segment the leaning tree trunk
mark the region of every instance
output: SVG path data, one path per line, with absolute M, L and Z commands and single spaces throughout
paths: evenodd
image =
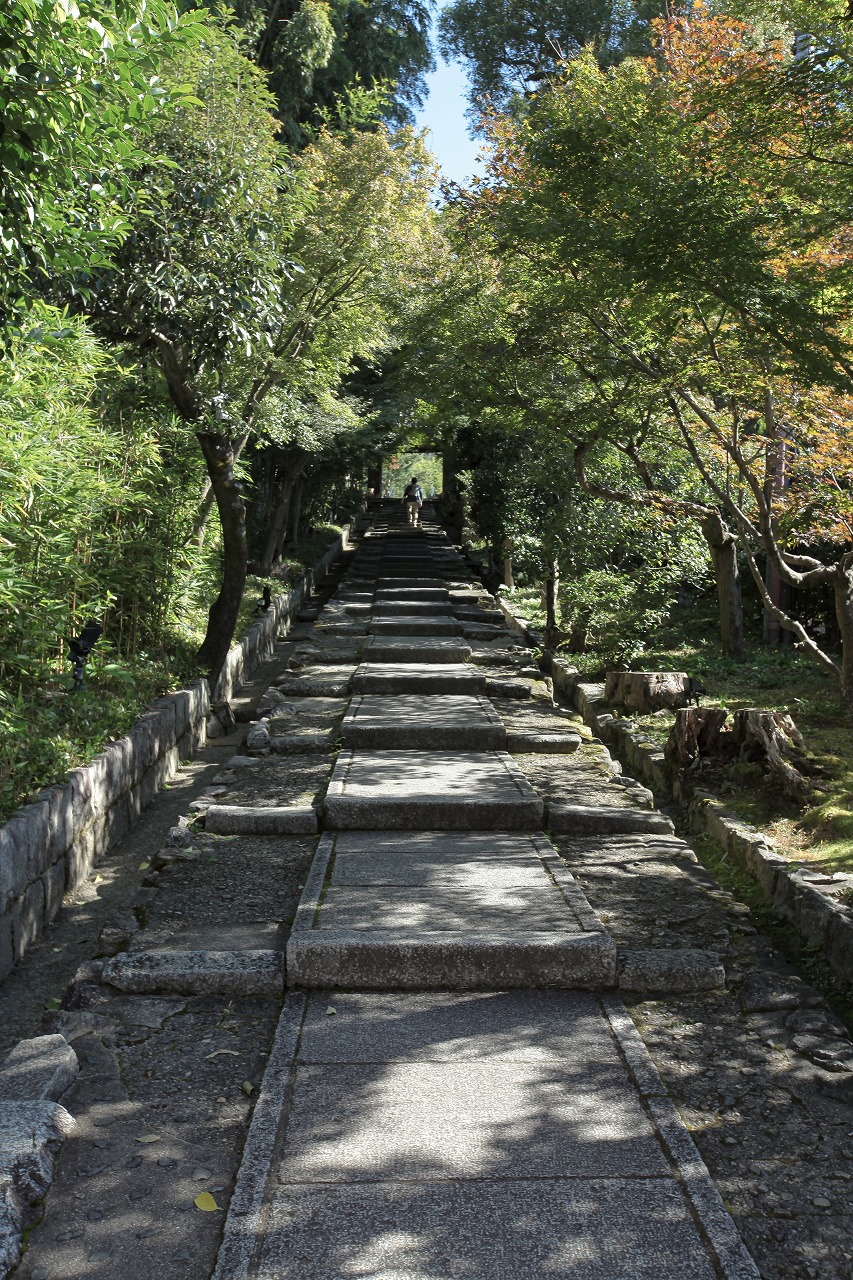
M 841 634 L 842 646 L 841 677 L 841 692 L 842 702 L 849 711 L 853 711 L 853 552 L 848 552 L 840 558 L 836 566 L 834 580 L 834 593 L 836 614 Z
M 712 557 L 719 608 L 721 643 L 724 654 L 741 659 L 744 655 L 744 632 L 741 587 L 737 556 L 737 537 L 727 527 L 718 511 L 712 510 L 702 518 L 701 527 Z
M 207 666 L 210 685 L 214 687 L 224 664 L 234 632 L 246 582 L 248 551 L 246 528 L 246 513 L 242 486 L 234 475 L 235 451 L 232 439 L 226 434 L 198 432 L 197 436 L 206 464 L 221 523 L 222 537 L 222 583 L 218 596 L 210 608 L 206 636 L 197 654 L 199 661 Z
M 288 474 L 276 483 L 276 499 L 263 556 L 259 568 L 259 575 L 268 576 L 272 571 L 273 566 L 280 558 L 286 534 L 292 495 L 295 482 L 295 476 Z

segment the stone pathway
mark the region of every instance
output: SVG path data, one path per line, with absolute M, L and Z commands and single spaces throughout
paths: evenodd
M 682 847 L 641 790 L 611 778 L 601 748 L 584 744 L 580 724 L 554 706 L 526 650 L 437 528 L 403 529 L 390 508 L 375 523 L 344 580 L 276 687 L 269 718 L 252 739 L 261 751 L 277 751 L 279 708 L 291 720 L 347 689 L 352 695 L 338 730 L 342 744 L 321 808 L 322 835 L 286 946 L 288 996 L 256 1108 L 214 1275 L 217 1280 L 339 1280 L 356 1275 L 382 1280 L 570 1276 L 579 1280 L 758 1275 L 616 992 L 620 973 L 634 965 L 646 981 L 714 987 L 722 976 L 715 956 L 669 949 L 657 977 L 648 953 L 618 951 L 543 828 L 662 832 L 660 857 Z M 546 803 L 524 773 L 525 751 L 540 765 L 550 754 L 565 782 Z M 269 830 L 268 786 L 250 802 L 241 779 L 243 830 Z M 230 796 L 207 809 L 207 823 L 220 830 Z M 253 786 L 268 763 L 245 769 Z
M 464 1280 L 756 1277 L 758 1273 L 622 1002 L 619 990 L 703 992 L 721 985 L 723 971 L 712 949 L 612 938 L 568 868 L 592 873 L 598 849 L 668 867 L 693 857 L 641 786 L 619 775 L 576 717 L 555 705 L 532 657 L 435 524 L 410 532 L 396 507 L 381 511 L 331 600 L 309 610 L 285 647 L 289 664 L 264 693 L 241 753 L 229 755 L 193 805 L 199 823 L 155 856 L 130 918 L 112 925 L 119 954 L 83 966 L 53 1027 L 73 1041 L 83 1070 L 63 1102 L 78 1121 L 77 1135 L 63 1145 L 44 1221 L 34 1232 L 15 1280 L 113 1279 L 254 1280 Z M 561 858 L 545 831 L 564 833 Z

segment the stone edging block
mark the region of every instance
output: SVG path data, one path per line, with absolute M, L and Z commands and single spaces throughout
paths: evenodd
M 249 950 L 233 952 L 201 951 L 152 951 L 122 953 L 103 963 L 100 980 L 122 991 L 135 994 L 166 993 L 201 995 L 210 994 L 280 997 L 283 990 L 284 957 L 282 953 L 274 950 Z

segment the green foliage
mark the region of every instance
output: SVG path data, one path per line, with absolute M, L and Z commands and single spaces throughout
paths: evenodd
M 132 188 L 131 173 L 146 157 L 153 128 L 183 95 L 179 86 L 165 87 L 156 72 L 161 58 L 187 52 L 202 30 L 198 18 L 180 16 L 163 0 L 88 0 L 81 10 L 74 0 L 17 0 L 0 8 L 0 226 L 5 269 L 0 275 L 0 316 L 6 323 L 25 295 L 58 275 L 68 282 L 97 263 L 105 264 L 128 230 L 126 206 Z

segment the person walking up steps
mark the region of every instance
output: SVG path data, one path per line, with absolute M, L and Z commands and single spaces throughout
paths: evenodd
M 403 500 L 406 506 L 409 523 L 415 527 L 419 526 L 419 514 L 423 501 L 423 493 L 416 476 L 411 481 L 404 492 Z

